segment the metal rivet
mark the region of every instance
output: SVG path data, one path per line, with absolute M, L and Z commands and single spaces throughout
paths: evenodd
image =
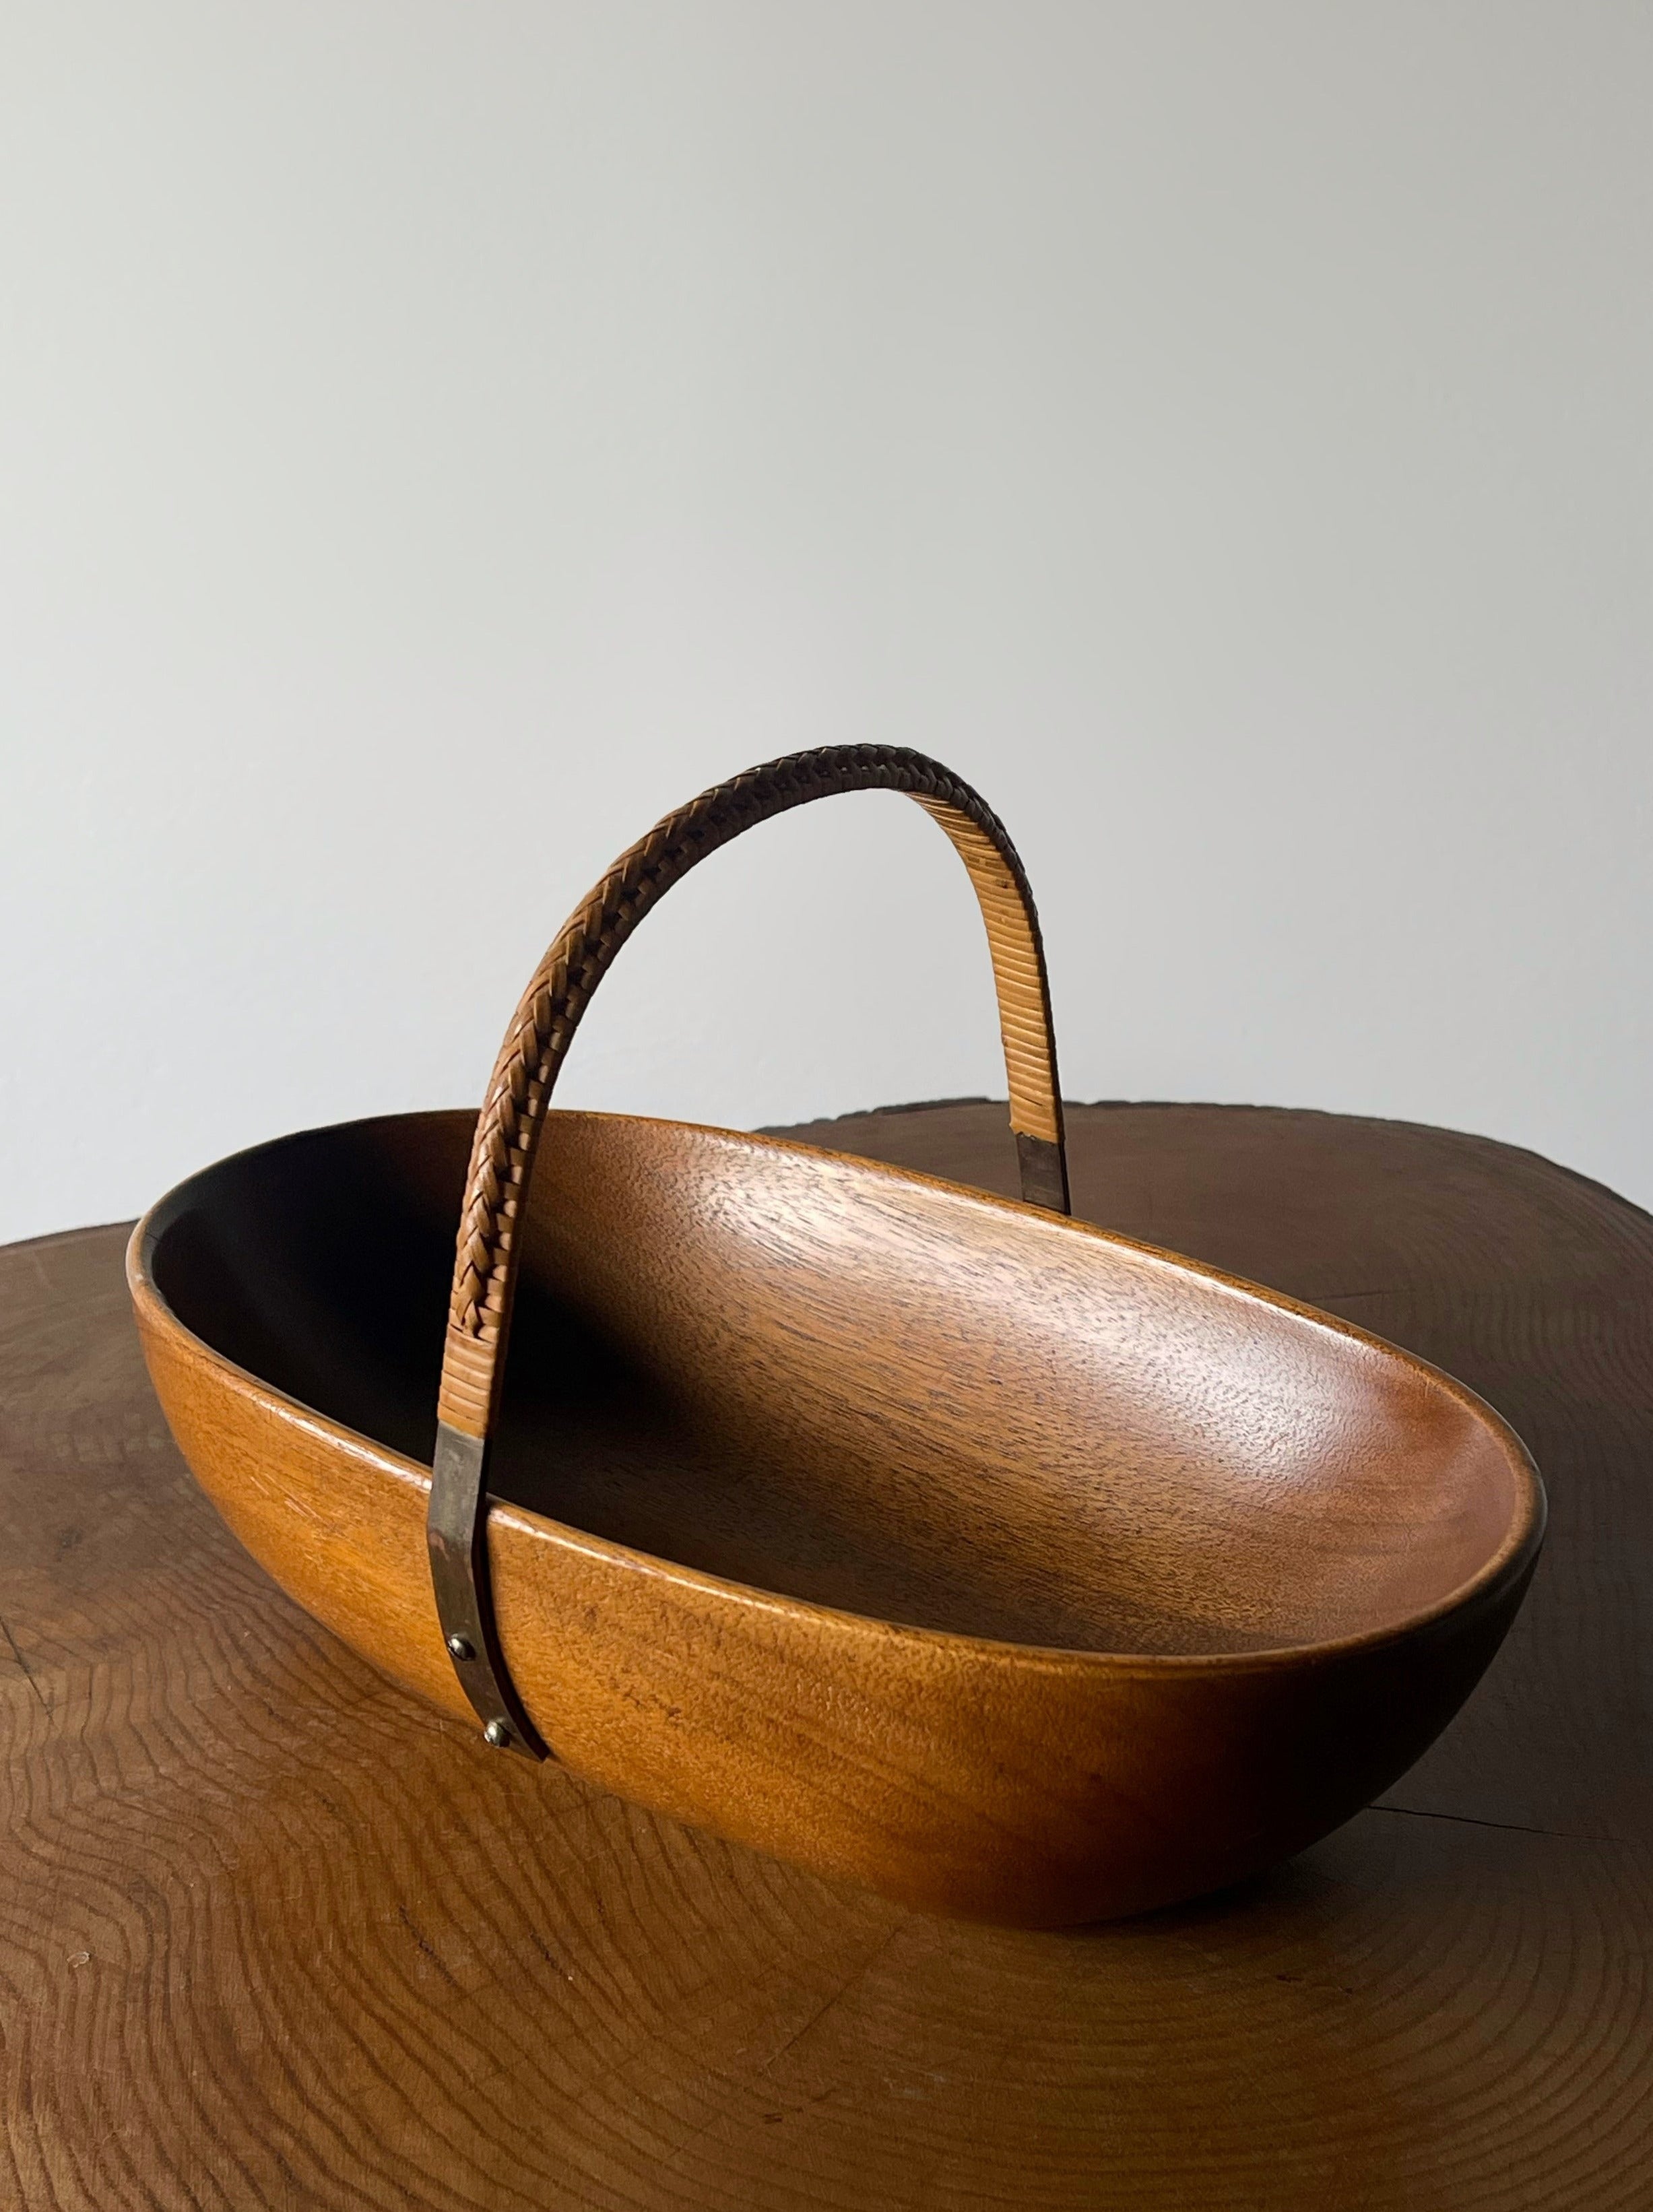
M 470 1661 L 475 1655 L 472 1646 L 464 1636 L 456 1632 L 447 1638 L 447 1649 L 453 1659 L 459 1662 Z
M 483 1731 L 486 1741 L 494 1747 L 507 1747 L 511 1741 L 511 1731 L 505 1721 L 496 1720 L 489 1722 Z

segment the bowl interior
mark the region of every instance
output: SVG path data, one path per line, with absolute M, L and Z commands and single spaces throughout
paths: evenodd
M 1303 1645 L 1387 1627 L 1449 1597 L 1509 1545 L 1534 1507 L 1521 1447 L 1488 1413 L 1419 1363 L 1149 1250 L 832 1154 L 632 1116 L 553 1114 L 536 1170 L 491 1485 L 496 1494 L 584 1531 L 757 1587 L 910 1625 L 1070 1649 L 1186 1654 Z M 456 1223 L 473 1117 L 458 1113 L 403 1116 L 310 1133 L 239 1156 L 185 1183 L 156 1213 L 150 1273 L 178 1320 L 228 1360 L 353 1430 L 428 1465 Z

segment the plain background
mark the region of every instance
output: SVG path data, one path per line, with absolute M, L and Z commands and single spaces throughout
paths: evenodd
M 1650 642 L 1653 9 L 1584 0 L 1048 4 L 360 0 L 8 0 L 0 12 L 0 730 L 3 759 L 0 1237 L 129 1215 L 191 1168 L 267 1134 L 345 1116 L 477 1099 L 519 988 L 564 914 L 621 848 L 702 785 L 783 750 L 849 738 L 915 744 L 977 781 L 1016 836 L 1042 900 L 1069 1095 L 1265 1101 L 1404 1116 L 1492 1133 L 1653 1201 Z M 963 872 L 915 808 L 868 797 L 811 808 L 718 855 L 647 923 L 595 1003 L 562 1098 L 743 1126 L 1001 1085 L 985 952 Z

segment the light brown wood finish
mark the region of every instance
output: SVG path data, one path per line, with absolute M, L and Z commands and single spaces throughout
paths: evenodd
M 556 1114 L 516 1237 L 518 1337 L 493 1463 L 490 1567 L 506 1661 L 540 1731 L 574 1771 L 645 1805 L 922 1907 L 1036 1926 L 1138 1911 L 1254 1873 L 1345 1820 L 1419 1755 L 1474 1686 L 1520 1602 L 1541 1530 L 1541 1498 L 1522 1448 L 1484 1405 L 1415 1361 L 1309 1310 L 1039 1211 L 784 1143 L 625 1116 Z M 131 1280 L 152 1375 L 184 1454 L 241 1540 L 292 1595 L 400 1682 L 463 1711 L 430 1601 L 422 1538 L 441 1266 L 471 1135 L 469 1116 L 406 1116 L 283 1140 L 192 1178 L 134 1237 Z
M 1425 1759 L 1373 1808 L 1287 1866 L 1222 1899 L 1079 1934 L 1023 1934 L 931 1919 L 641 1813 L 599 1790 L 487 1752 L 470 1728 L 397 1691 L 273 1589 L 185 1474 L 144 1380 L 119 1267 L 125 1231 L 88 1231 L 0 1253 L 0 1699 L 7 1787 L 0 1873 L 0 2201 L 27 2212 L 1642 2212 L 1653 2154 L 1653 2011 L 1644 1936 L 1653 1914 L 1653 1687 L 1644 1667 L 1653 1532 L 1653 1221 L 1607 1193 L 1525 1153 L 1435 1130 L 1250 1109 L 1126 1108 L 1073 1113 L 1075 1201 L 1081 1212 L 1369 1322 L 1467 1378 L 1516 1424 L 1546 1467 L 1553 1522 L 1530 1598 L 1481 1688 Z M 817 1139 L 1013 1191 L 1016 1166 L 1000 1105 L 830 1124 Z

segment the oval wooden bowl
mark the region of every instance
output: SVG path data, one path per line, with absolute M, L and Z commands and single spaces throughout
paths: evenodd
M 297 1601 L 409 1687 L 477 1720 L 502 1752 L 545 1755 L 647 1806 L 929 1909 L 1035 1925 L 1138 1911 L 1231 1881 L 1301 1847 L 1358 1809 L 1419 1754 L 1474 1684 L 1518 1605 L 1542 1534 L 1543 1495 L 1521 1444 L 1487 1407 L 1444 1376 L 1338 1322 L 1167 1255 L 1072 1222 L 1048 981 L 1032 894 L 1002 823 L 942 765 L 899 748 L 826 748 L 755 769 L 677 810 L 619 860 L 553 943 L 516 1009 L 479 1115 L 418 1115 L 307 1133 L 240 1156 L 184 1183 L 137 1227 L 130 1276 L 152 1376 L 187 1461 L 246 1546 Z M 549 1113 L 550 1096 L 585 1006 L 638 919 L 701 858 L 760 821 L 812 799 L 866 788 L 912 797 L 950 837 L 977 892 L 992 957 L 1024 1200 L 1020 1205 L 812 1148 L 640 1118 Z
M 1038 1925 L 1129 1912 L 1226 1884 L 1308 1844 L 1368 1802 L 1423 1751 L 1474 1686 L 1514 1614 L 1539 1548 L 1543 1497 L 1522 1446 L 1482 1401 L 1427 1365 L 1342 1323 L 1189 1262 L 1026 1206 L 803 1146 L 634 1117 L 555 1113 L 529 1205 L 508 1378 L 493 1462 L 489 1541 L 501 1640 L 528 1708 L 570 1768 L 650 1808 L 933 1910 Z M 408 1688 L 465 1715 L 431 1602 L 423 1528 L 453 1240 L 474 1118 L 453 1112 L 362 1122 L 281 1140 L 206 1170 L 164 1199 L 134 1233 L 131 1278 L 152 1376 L 188 1462 L 244 1543 L 295 1600 Z

